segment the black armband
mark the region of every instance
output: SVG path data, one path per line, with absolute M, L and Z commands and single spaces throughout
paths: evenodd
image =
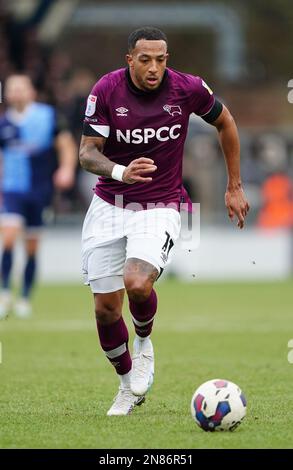
M 91 127 L 89 123 L 84 121 L 83 124 L 83 135 L 91 137 L 104 137 L 103 135 L 96 131 Z
M 216 98 L 214 104 L 214 105 L 208 113 L 202 116 L 201 116 L 203 120 L 207 121 L 206 122 L 211 124 L 212 123 L 219 117 L 223 109 L 223 104 L 219 101 Z

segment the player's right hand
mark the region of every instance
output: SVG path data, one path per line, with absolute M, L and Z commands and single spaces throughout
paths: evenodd
M 155 171 L 156 171 L 157 167 L 152 159 L 143 157 L 141 157 L 132 161 L 126 168 L 123 174 L 123 182 L 129 184 L 133 184 L 139 182 L 152 182 L 152 177 L 146 175 Z

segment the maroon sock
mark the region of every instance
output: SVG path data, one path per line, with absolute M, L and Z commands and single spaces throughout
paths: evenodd
M 130 354 L 128 348 L 128 331 L 126 326 L 122 317 L 114 323 L 107 325 L 101 325 L 97 320 L 97 327 L 102 348 L 110 361 L 115 368 L 117 373 L 121 375 L 128 373 L 131 369 L 132 364 Z
M 148 299 L 142 303 L 134 302 L 133 300 L 129 300 L 129 307 L 131 312 L 136 334 L 141 337 L 145 337 L 149 336 L 152 330 L 153 322 L 154 318 L 157 308 L 157 297 L 156 293 L 153 288 Z

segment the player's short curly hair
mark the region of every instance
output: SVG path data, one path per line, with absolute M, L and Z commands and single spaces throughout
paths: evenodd
M 167 38 L 164 32 L 163 33 L 160 29 L 153 27 L 143 27 L 138 29 L 137 29 L 130 34 L 128 40 L 128 50 L 131 51 L 135 48 L 136 44 L 137 41 L 141 39 L 150 40 L 162 40 L 166 42 L 167 45 Z

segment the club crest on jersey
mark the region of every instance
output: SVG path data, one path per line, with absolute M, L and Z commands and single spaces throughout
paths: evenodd
M 91 95 L 91 93 L 88 97 L 87 102 L 87 106 L 86 108 L 85 115 L 89 117 L 93 115 L 94 115 L 96 107 L 97 96 Z
M 173 116 L 177 114 L 180 115 L 182 115 L 182 111 L 180 106 L 178 105 L 169 105 L 167 104 L 163 106 L 164 111 L 168 112 L 171 116 Z
M 123 107 L 118 107 L 120 108 L 116 108 L 116 113 L 117 111 L 116 115 L 119 116 L 127 116 L 127 114 L 129 110 L 127 108 Z

